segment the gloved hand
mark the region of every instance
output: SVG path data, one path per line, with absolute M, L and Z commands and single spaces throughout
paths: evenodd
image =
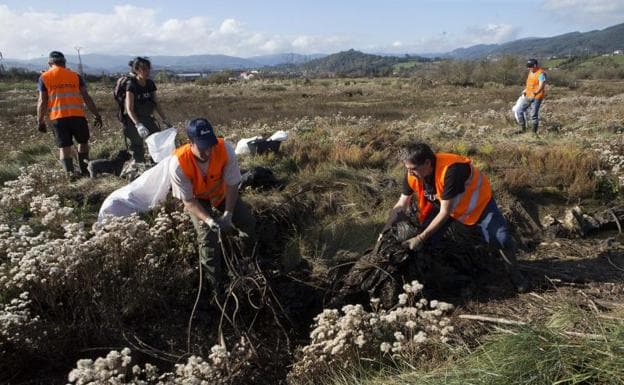
M 150 133 L 146 126 L 139 122 L 139 123 L 136 124 L 136 128 L 138 132 L 138 133 L 143 139 L 147 137 Z
M 173 126 L 172 125 L 168 120 L 163 119 L 163 123 L 165 126 L 165 128 L 169 128 Z
M 204 221 L 204 223 L 208 226 L 211 231 L 218 231 L 220 228 L 220 226 L 218 222 L 216 221 L 211 217 L 207 217 Z
M 103 124 L 101 115 L 97 114 L 99 115 L 95 115 L 94 120 L 94 127 L 98 128 L 99 129 L 101 128 Z
M 38 124 L 38 131 L 42 133 L 48 132 L 47 131 L 47 127 L 45 122 L 42 122 Z
M 420 235 L 411 238 L 407 240 L 402 243 L 403 246 L 409 248 L 410 250 L 417 251 L 421 250 L 424 246 L 424 241 Z
M 223 214 L 219 219 L 218 221 L 219 227 L 223 230 L 228 230 L 233 227 L 232 226 L 232 215 L 231 213 L 226 211 Z

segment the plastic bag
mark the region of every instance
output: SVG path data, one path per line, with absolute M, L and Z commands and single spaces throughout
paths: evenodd
M 163 159 L 155 166 L 147 170 L 140 176 L 129 184 L 111 193 L 104 201 L 98 214 L 98 222 L 102 222 L 106 215 L 121 216 L 127 216 L 133 213 L 138 213 L 145 212 L 155 207 L 166 199 L 168 193 L 171 187 L 169 172 L 169 163 L 173 156 L 169 155 Z
M 152 134 L 145 139 L 151 158 L 157 163 L 171 155 L 175 149 L 175 140 L 177 132 L 176 128 L 171 127 L 163 131 Z
M 516 102 L 512 110 L 517 123 L 521 123 L 525 119 L 521 119 L 521 115 L 524 114 L 529 104 L 529 98 L 523 95 L 521 95 Z
M 250 153 L 250 149 L 248 145 L 249 142 L 257 140 L 263 138 L 260 136 L 256 136 L 251 138 L 246 138 L 240 139 L 237 143 L 235 150 L 235 154 L 239 155 L 248 154 Z
M 270 141 L 284 141 L 288 139 L 288 132 L 281 130 L 277 131 L 272 135 L 272 136 L 267 139 Z

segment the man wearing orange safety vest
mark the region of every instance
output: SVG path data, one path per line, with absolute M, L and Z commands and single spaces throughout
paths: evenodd
M 543 69 L 538 66 L 538 61 L 535 59 L 529 59 L 527 62 L 527 67 L 529 71 L 526 82 L 526 86 L 522 94 L 528 98 L 528 102 L 517 114 L 520 131 L 524 132 L 527 127 L 527 123 L 525 119 L 525 112 L 530 111 L 529 113 L 533 132 L 537 133 L 539 122 L 539 114 L 540 108 L 545 96 L 546 75 Z
M 450 221 L 455 221 L 467 226 L 478 226 L 483 239 L 488 243 L 494 243 L 499 248 L 511 280 L 518 292 L 527 291 L 528 285 L 524 277 L 517 269 L 516 262 L 517 244 L 509 230 L 507 222 L 498 209 L 492 193 L 489 179 L 474 166 L 469 158 L 449 153 L 434 153 L 426 143 L 412 143 L 401 149 L 399 156 L 406 169 L 403 191 L 390 215 L 389 224 L 393 222 L 399 212 L 407 211 L 412 198 L 416 200 L 419 210 L 419 221 L 425 228 L 420 234 L 404 242 L 404 246 L 408 247 L 412 250 L 421 250 L 427 243 L 439 241 Z
M 73 139 L 78 143 L 78 160 L 82 176 L 88 176 L 87 164 L 89 149 L 88 142 L 90 135 L 88 125 L 85 116 L 85 104 L 93 114 L 95 118 L 94 125 L 98 128 L 102 127 L 102 119 L 95 104 L 89 95 L 85 84 L 81 76 L 65 67 L 66 63 L 64 55 L 57 51 L 51 51 L 48 62 L 50 68 L 41 75 L 38 81 L 39 100 L 37 105 L 38 125 L 38 130 L 44 134 L 47 130 L 45 119 L 46 110 L 53 125 L 56 142 L 60 150 L 60 160 L 66 172 L 73 176 L 74 172 L 72 153 Z
M 212 285 L 213 294 L 223 294 L 223 256 L 219 247 L 219 238 L 234 226 L 249 237 L 248 242 L 253 242 L 255 230 L 255 220 L 248 206 L 239 199 L 238 186 L 241 180 L 241 175 L 235 152 L 231 145 L 215 135 L 212 125 L 205 118 L 196 118 L 187 123 L 186 130 L 190 143 L 182 146 L 175 150 L 169 168 L 173 196 L 183 201 L 185 209 L 190 215 L 197 233 L 200 258 L 205 269 L 207 280 Z

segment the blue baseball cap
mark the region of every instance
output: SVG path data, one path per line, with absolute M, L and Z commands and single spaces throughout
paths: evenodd
M 213 128 L 208 120 L 204 118 L 196 118 L 188 121 L 186 128 L 189 139 L 199 147 L 199 149 L 203 150 L 213 146 L 217 144 L 218 142 L 217 138 L 214 132 Z

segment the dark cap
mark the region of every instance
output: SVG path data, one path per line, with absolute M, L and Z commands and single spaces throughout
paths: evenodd
M 203 150 L 213 146 L 217 144 L 218 142 L 217 138 L 214 132 L 213 128 L 208 120 L 204 118 L 195 118 L 188 122 L 186 128 L 189 139 L 199 147 L 199 149 Z
M 62 52 L 58 51 L 51 51 L 49 54 L 49 59 L 65 59 L 65 58 Z
M 538 65 L 538 61 L 535 59 L 529 59 L 526 64 L 527 68 L 531 68 Z

